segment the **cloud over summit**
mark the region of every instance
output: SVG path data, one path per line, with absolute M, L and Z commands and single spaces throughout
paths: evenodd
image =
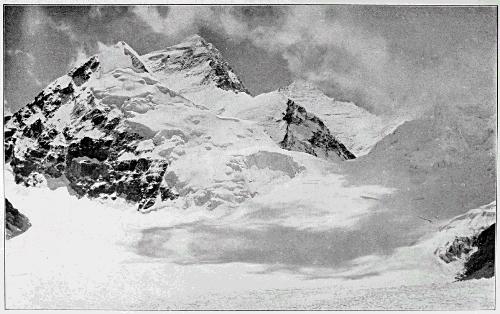
M 65 62 L 64 66 L 56 66 L 46 70 L 48 78 L 56 78 L 63 73 L 59 69 L 66 68 L 79 60 L 121 40 L 125 41 L 141 54 L 175 44 L 187 36 L 197 33 L 214 43 L 240 76 L 253 94 L 269 91 L 295 80 L 304 80 L 316 84 L 328 95 L 340 100 L 351 101 L 378 114 L 403 114 L 419 116 L 440 103 L 455 104 L 463 106 L 485 106 L 491 109 L 496 101 L 496 12 L 494 7 L 449 7 L 302 5 L 297 6 L 160 6 L 26 7 L 22 14 L 21 36 L 19 42 L 7 41 L 7 48 L 36 51 L 33 55 L 42 64 L 54 63 L 47 51 L 57 49 L 58 62 Z M 14 9 L 6 8 L 7 20 Z

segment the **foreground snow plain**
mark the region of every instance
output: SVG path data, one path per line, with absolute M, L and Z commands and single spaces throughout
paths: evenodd
M 24 234 L 6 242 L 6 306 L 10 309 L 217 309 L 431 309 L 437 310 L 494 308 L 494 278 L 455 283 L 452 270 L 434 256 L 432 248 L 424 245 L 424 249 L 403 248 L 385 257 L 368 256 L 351 259 L 358 255 L 341 248 L 324 244 L 340 235 L 318 223 L 328 219 L 328 215 L 308 213 L 311 225 L 315 216 L 318 227 L 313 231 L 306 220 L 301 228 L 293 218 L 274 213 L 259 212 L 258 201 L 242 210 L 193 208 L 186 210 L 167 208 L 145 214 L 138 212 L 133 205 L 118 202 L 108 203 L 71 196 L 65 187 L 52 190 L 46 187 L 26 188 L 15 184 L 8 168 L 6 173 L 6 196 L 28 216 L 33 226 Z M 368 209 L 370 200 L 359 198 L 356 191 L 339 186 L 335 189 L 341 195 L 333 200 L 345 199 Z M 355 217 L 345 217 L 337 230 L 347 230 L 354 227 Z M 299 187 L 284 185 L 278 189 L 288 189 L 291 194 L 308 184 L 297 179 Z M 295 213 L 300 217 L 301 211 L 314 210 L 314 206 L 298 205 Z M 261 199 L 262 204 L 278 204 L 280 200 Z M 369 187 L 372 194 L 388 192 Z M 282 195 L 282 190 L 268 195 Z

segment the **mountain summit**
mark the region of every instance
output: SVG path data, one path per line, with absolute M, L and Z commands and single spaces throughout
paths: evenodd
M 335 124 L 355 113 L 357 108 L 353 103 L 343 106 L 347 114 L 339 119 L 330 119 L 328 114 L 338 112 L 335 102 L 310 85 L 299 87 L 296 83 L 289 88 L 253 97 L 249 95 L 243 85 L 216 48 L 196 34 L 171 48 L 140 56 L 124 42 L 120 42 L 75 68 L 48 86 L 30 103 L 5 121 L 5 161 L 11 165 L 17 183 L 32 185 L 59 180 L 78 196 L 115 199 L 120 197 L 137 204 L 140 210 L 147 211 L 168 200 L 182 202 L 181 207 L 196 205 L 212 209 L 223 203 L 239 203 L 266 189 L 274 180 L 283 181 L 289 180 L 307 167 L 294 159 L 304 153 L 336 162 L 352 159 L 357 155 L 338 135 Z M 347 128 L 347 140 L 353 139 L 357 128 Z M 356 115 L 351 124 L 370 119 L 365 116 Z M 257 176 L 253 173 L 255 166 L 259 171 Z
M 182 94 L 198 91 L 211 87 L 216 87 L 223 90 L 237 92 L 248 93 L 248 91 L 218 50 L 212 44 L 207 42 L 200 35 L 194 35 L 186 39 L 179 44 L 173 46 L 165 49 L 149 53 L 142 57 L 152 70 L 162 81 L 166 85 Z
M 405 121 L 401 119 L 385 118 L 373 114 L 351 102 L 345 102 L 339 101 L 327 96 L 317 87 L 311 83 L 303 82 L 295 82 L 290 85 L 279 89 L 278 92 L 284 96 L 294 101 L 303 107 L 309 112 L 314 113 L 318 118 L 322 120 L 331 133 L 349 149 L 353 153 L 357 156 L 362 156 L 367 154 L 373 147 L 378 142 L 387 135 L 391 133 L 397 126 Z
M 212 209 L 224 203 L 240 203 L 267 189 L 275 180 L 288 180 L 304 169 L 287 152 L 282 150 L 254 123 L 233 118 L 221 117 L 181 96 L 162 83 L 145 62 L 126 43 L 121 42 L 100 54 L 94 56 L 45 88 L 35 99 L 5 121 L 5 160 L 12 168 L 16 182 L 28 186 L 47 185 L 66 186 L 76 196 L 115 200 L 119 197 L 136 204 L 139 210 L 148 211 L 167 201 L 182 202 L 178 207 L 202 206 Z M 214 54 L 208 45 L 197 39 L 177 46 L 171 50 L 182 54 L 188 51 L 201 57 L 190 60 L 194 70 L 207 70 Z M 255 168 L 266 174 L 255 177 Z M 181 67 L 177 74 L 185 74 Z M 168 62 L 164 64 L 179 66 Z

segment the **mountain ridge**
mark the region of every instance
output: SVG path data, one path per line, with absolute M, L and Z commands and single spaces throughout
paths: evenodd
M 7 119 L 5 127 L 5 142 L 6 160 L 12 167 L 16 182 L 31 185 L 45 184 L 55 179 L 64 181 L 68 188 L 79 197 L 114 199 L 121 197 L 138 204 L 138 209 L 146 212 L 165 201 L 175 202 L 180 196 L 183 207 L 194 205 L 212 209 L 224 203 L 239 203 L 250 197 L 275 179 L 293 178 L 303 168 L 291 157 L 277 147 L 265 133 L 248 121 L 219 116 L 181 96 L 161 83 L 137 54 L 126 43 L 121 42 L 98 55 L 94 56 L 48 86 L 34 100 Z M 275 174 L 265 182 L 261 179 L 249 181 L 253 166 Z M 221 175 L 215 183 L 212 179 Z

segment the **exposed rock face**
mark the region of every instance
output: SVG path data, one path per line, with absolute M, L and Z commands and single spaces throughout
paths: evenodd
M 495 223 L 488 228 L 480 233 L 473 241 L 473 246 L 477 247 L 477 251 L 472 254 L 465 263 L 464 268 L 464 272 L 458 278 L 461 280 L 488 278 L 493 277 L 495 273 Z
M 27 231 L 31 226 L 31 224 L 26 216 L 21 213 L 15 208 L 13 206 L 8 199 L 5 199 L 5 226 L 6 238 L 7 240 L 19 235 Z
M 461 237 L 457 236 L 454 241 L 446 245 L 446 250 L 438 255 L 441 259 L 447 263 L 461 259 L 466 259 L 470 255 L 474 248 L 473 244 L 474 242 L 474 237 Z
M 343 143 L 349 151 L 358 157 L 368 154 L 374 145 L 391 132 L 400 124 L 405 120 L 402 118 L 384 118 L 373 114 L 362 108 L 357 106 L 353 103 L 338 101 L 325 95 L 319 88 L 312 84 L 304 82 L 295 82 L 290 85 L 285 87 L 281 87 L 278 92 L 287 98 L 292 100 L 305 109 L 308 113 L 312 113 L 322 121 L 339 142 Z
M 139 209 L 147 209 L 153 205 L 158 195 L 162 199 L 172 199 L 178 196 L 161 183 L 169 162 L 164 159 L 140 158 L 137 146 L 139 142 L 152 137 L 125 120 L 123 113 L 117 111 L 113 103 L 106 104 L 105 99 L 97 99 L 91 88 L 85 88 L 92 75 L 101 75 L 101 67 L 98 55 L 94 56 L 81 66 L 75 69 L 43 90 L 33 101 L 13 115 L 5 124 L 5 160 L 13 167 L 16 183 L 23 183 L 28 186 L 40 183 L 40 174 L 57 179 L 68 180 L 68 186 L 80 196 L 96 197 L 106 195 L 112 198 L 123 197 L 127 200 L 138 203 Z M 126 56 L 131 56 L 131 68 L 138 73 L 147 71 L 145 67 L 126 44 L 122 43 L 121 47 Z M 127 153 L 134 157 L 128 158 L 119 157 Z
M 206 86 L 214 85 L 218 88 L 229 91 L 248 93 L 247 89 L 243 85 L 230 66 L 222 57 L 220 53 L 211 43 L 207 43 L 201 36 L 194 35 L 181 43 L 163 50 L 149 53 L 142 57 L 155 74 L 159 76 L 164 84 L 182 94 Z
M 452 243 L 448 243 L 446 252 L 439 253 L 439 257 L 447 263 L 459 260 L 465 261 L 463 271 L 455 277 L 460 280 L 487 278 L 494 276 L 495 234 L 495 224 L 492 224 L 491 226 L 474 235 L 466 237 L 456 237 Z
M 455 278 L 461 280 L 477 278 L 488 278 L 494 275 L 494 252 L 495 232 L 496 210 L 496 201 L 489 204 L 468 211 L 467 213 L 457 216 L 448 223 L 442 226 L 436 236 L 442 244 L 433 253 L 442 261 L 452 266 L 455 272 L 463 269 Z
M 339 158 L 345 160 L 354 159 L 355 157 L 343 144 L 338 141 L 331 135 L 329 130 L 320 119 L 313 114 L 309 113 L 302 107 L 298 105 L 292 100 L 288 100 L 287 105 L 286 113 L 283 119 L 287 124 L 286 133 L 283 140 L 279 143 L 281 147 L 288 150 L 302 151 L 315 156 L 327 159 L 335 159 Z

